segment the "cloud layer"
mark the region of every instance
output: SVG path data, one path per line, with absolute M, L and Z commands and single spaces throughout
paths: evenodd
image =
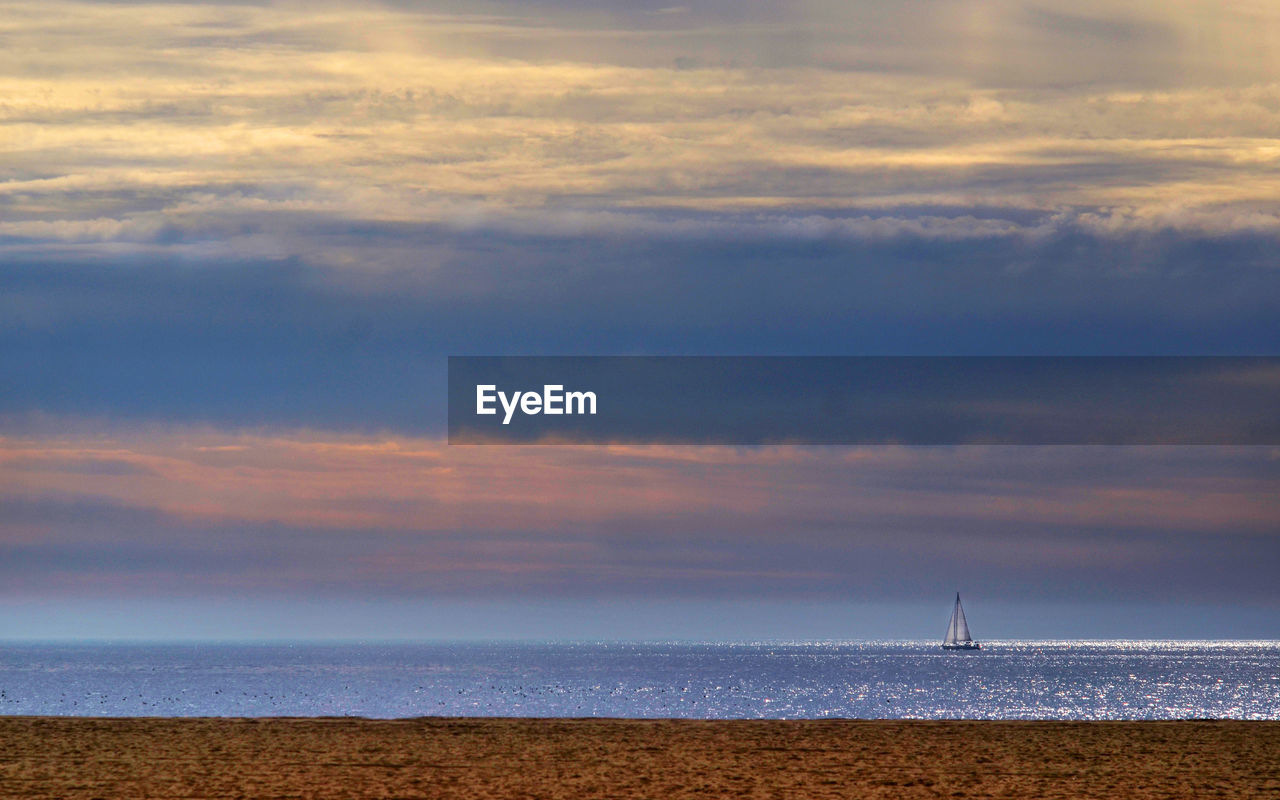
M 421 268 L 415 248 L 371 244 L 352 225 L 439 226 L 449 230 L 663 237 L 1035 239 L 1076 232 L 1105 238 L 1157 232 L 1276 235 L 1280 113 L 1280 54 L 1273 48 L 1280 16 L 1258 4 L 1049 5 L 986 1 L 949 4 L 807 3 L 782 11 L 758 5 L 660 9 L 534 4 L 488 7 L 487 13 L 336 4 L 319 12 L 286 6 L 51 3 L 8 5 L 4 35 L 14 43 L 0 59 L 0 133 L 9 142 L 10 176 L 0 187 L 0 248 L 12 253 L 73 257 L 155 253 L 200 259 L 289 258 L 335 267 Z
M 1008 601 L 1081 599 L 1221 603 L 1276 610 L 1276 458 L 1269 450 L 529 449 L 498 453 L 442 445 L 446 354 L 1280 354 L 1280 81 L 1280 13 L 1262 2 L 794 2 L 440 2 L 433 4 L 2 3 L 0 23 L 0 572 L 8 599 L 282 595 L 376 598 L 459 597 L 910 598 L 932 595 L 961 569 Z
M 1268 569 L 1277 548 L 1277 454 L 1265 448 L 944 448 L 450 447 L 436 440 L 323 434 L 234 434 L 210 429 L 157 428 L 3 441 L 0 459 L 7 511 L 1 525 L 9 595 L 90 592 L 124 596 L 211 591 L 260 594 L 438 597 L 615 596 L 804 599 L 918 599 L 961 574 L 995 596 L 1078 601 L 1118 600 L 1276 603 Z

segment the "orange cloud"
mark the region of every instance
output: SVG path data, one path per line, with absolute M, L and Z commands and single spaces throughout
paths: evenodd
M 9 492 L 29 496 L 86 496 L 190 519 L 268 523 L 325 528 L 371 528 L 406 531 L 509 530 L 579 530 L 611 523 L 641 524 L 656 532 L 697 526 L 744 531 L 813 528 L 859 530 L 893 520 L 984 520 L 1041 525 L 1121 526 L 1165 530 L 1274 530 L 1280 515 L 1273 461 L 1257 448 L 897 448 L 597 446 L 452 447 L 439 440 L 300 432 L 284 435 L 183 428 L 155 428 L 102 436 L 0 439 L 0 482 Z

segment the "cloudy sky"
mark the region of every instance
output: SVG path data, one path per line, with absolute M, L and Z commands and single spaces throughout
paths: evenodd
M 1008 0 L 651 3 L 566 1 L 508 3 L 0 3 L 0 637 L 940 636 L 954 589 L 965 591 L 979 636 L 1280 636 L 1280 452 L 1268 447 L 958 448 L 451 447 L 445 443 L 445 357 L 451 354 L 854 354 L 1277 355 L 1280 339 L 1280 7 L 1264 2 L 1043 2 Z

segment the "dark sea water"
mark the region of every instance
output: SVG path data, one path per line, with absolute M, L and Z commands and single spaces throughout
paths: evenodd
M 1175 719 L 1184 718 L 1280 719 L 1280 642 L 992 642 L 980 653 L 947 653 L 933 643 L 834 642 L 709 644 L 633 643 L 351 644 L 0 644 L 0 713 L 13 715 L 176 716 L 290 716 L 345 715 L 389 718 L 436 715 L 459 716 L 767 718 Z

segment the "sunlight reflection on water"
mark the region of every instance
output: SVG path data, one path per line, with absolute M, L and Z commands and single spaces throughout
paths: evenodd
M 63 645 L 9 644 L 0 649 L 0 713 L 113 716 L 561 716 L 729 718 L 1252 719 L 1280 719 L 1280 642 L 991 641 L 979 653 L 951 653 L 921 642 L 572 643 Z

